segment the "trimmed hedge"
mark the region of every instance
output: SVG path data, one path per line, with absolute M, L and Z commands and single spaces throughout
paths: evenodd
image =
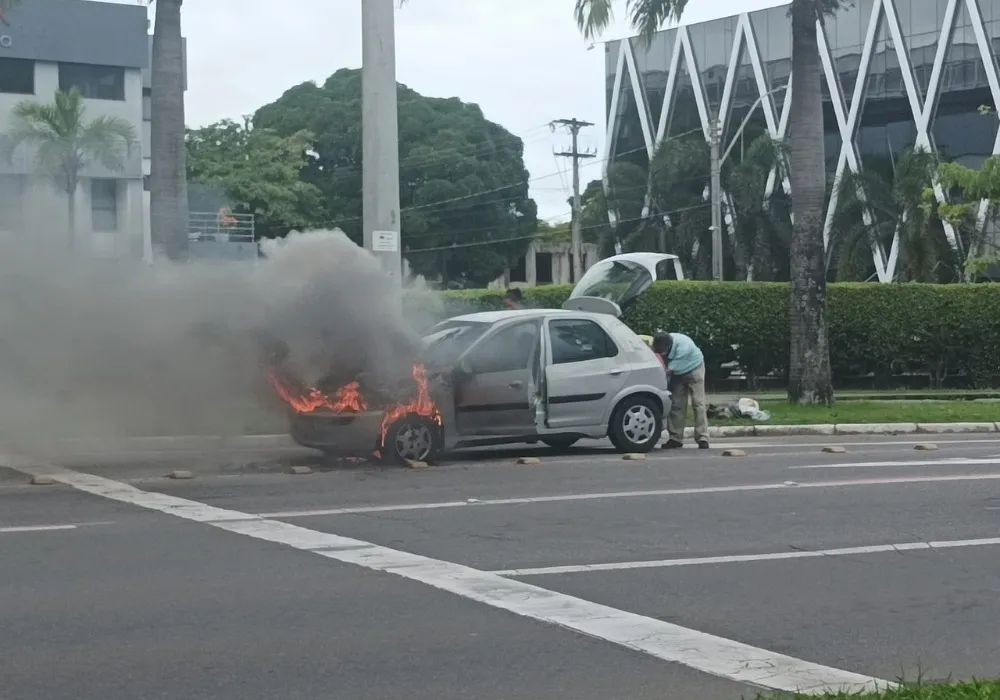
M 978 388 L 990 386 L 1000 373 L 1000 284 L 953 285 L 840 283 L 829 286 L 829 309 L 831 356 L 835 383 L 851 377 L 874 375 L 877 383 L 887 383 L 894 374 L 929 374 L 932 385 L 940 386 L 946 377 L 961 377 L 964 383 Z M 788 286 L 780 283 L 728 283 L 685 281 L 657 283 L 629 309 L 624 320 L 639 333 L 651 334 L 663 329 L 688 334 L 703 348 L 709 375 L 718 378 L 729 374 L 720 365 L 736 360 L 750 378 L 786 375 L 789 344 Z M 410 316 L 420 327 L 459 314 L 502 307 L 502 290 L 468 290 L 455 292 L 411 294 L 407 302 Z M 558 308 L 569 295 L 570 286 L 544 286 L 524 290 L 526 306 Z

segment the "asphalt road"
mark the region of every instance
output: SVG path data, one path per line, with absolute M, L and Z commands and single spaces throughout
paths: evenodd
M 602 700 L 691 697 L 732 700 L 764 689 L 858 687 L 874 679 L 993 676 L 1000 653 L 1000 439 L 983 436 L 937 436 L 937 451 L 915 451 L 913 437 L 735 440 L 706 451 L 659 452 L 630 463 L 596 443 L 563 456 L 530 448 L 469 454 L 423 470 L 384 468 L 362 463 L 325 463 L 307 451 L 257 440 L 55 444 L 29 454 L 7 451 L 0 475 L 0 692 L 4 700 L 220 700 L 377 699 Z M 192 480 L 164 479 L 175 468 L 194 471 Z M 27 485 L 31 474 L 51 476 L 54 486 Z M 747 457 L 722 457 L 720 449 L 744 448 Z M 537 465 L 517 466 L 516 456 L 538 456 Z M 311 466 L 311 475 L 289 475 L 290 466 Z M 844 454 L 823 454 L 821 446 L 843 445 Z

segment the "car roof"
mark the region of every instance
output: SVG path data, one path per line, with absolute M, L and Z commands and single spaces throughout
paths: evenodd
M 491 324 L 516 319 L 527 319 L 551 316 L 568 316 L 583 317 L 595 319 L 608 318 L 608 315 L 578 311 L 570 311 L 559 309 L 519 309 L 517 310 L 502 310 L 481 312 L 454 317 L 447 319 L 448 322 L 486 323 Z

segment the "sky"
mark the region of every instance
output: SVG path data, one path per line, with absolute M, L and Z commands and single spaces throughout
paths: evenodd
M 548 125 L 554 119 L 577 118 L 597 125 L 581 131 L 580 146 L 599 155 L 581 164 L 581 185 L 600 177 L 605 136 L 604 45 L 592 45 L 580 36 L 573 17 L 574 0 L 411 0 L 397 12 L 397 80 L 422 94 L 435 97 L 454 97 L 479 104 L 487 117 L 525 140 L 525 162 L 532 179 L 531 194 L 539 205 L 539 217 L 553 222 L 569 220 L 570 159 L 554 157 L 553 152 L 567 149 L 570 143 L 566 130 L 551 131 Z M 361 0 L 290 0 L 285 3 L 249 3 L 244 0 L 199 0 L 183 4 L 182 29 L 188 41 L 187 122 L 193 128 L 225 118 L 237 119 L 276 99 L 287 89 L 309 79 L 320 82 L 339 69 L 361 67 Z M 690 0 L 683 19 L 685 24 L 781 4 L 781 0 Z M 630 35 L 626 22 L 620 20 L 601 38 L 601 42 Z M 624 5 L 616 16 L 624 18 Z

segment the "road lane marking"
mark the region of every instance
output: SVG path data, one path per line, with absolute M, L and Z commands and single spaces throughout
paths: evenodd
M 469 500 L 374 506 L 366 506 L 259 513 L 260 518 L 286 519 L 412 511 L 491 506 L 523 505 L 564 502 L 635 498 L 651 498 L 675 496 L 768 491 L 784 491 L 804 489 L 837 488 L 951 482 L 1000 480 L 1000 473 L 988 474 L 930 475 L 805 482 L 793 484 L 775 483 L 706 487 L 700 487 L 597 493 L 566 494 L 549 496 L 497 499 L 473 499 Z
M 74 530 L 83 527 L 102 525 L 114 524 L 113 521 L 102 521 L 98 522 L 92 522 L 68 524 L 48 525 L 22 526 L 0 527 L 0 534 L 9 534 L 56 531 Z
M 0 534 L 26 533 L 33 532 L 40 532 L 64 530 L 72 530 L 77 528 L 77 525 L 51 525 L 47 526 L 32 526 L 10 527 L 0 528 Z
M 887 553 L 897 553 L 921 550 L 936 550 L 1000 545 L 1000 538 L 977 539 L 929 542 L 915 542 L 881 545 L 862 546 L 821 550 L 793 551 L 758 554 L 713 556 L 581 565 L 571 565 L 503 570 L 490 572 L 499 576 L 519 577 L 658 568 L 771 561 L 810 558 L 833 557 Z
M 48 476 L 61 483 L 87 493 L 215 527 L 225 531 L 283 545 L 345 563 L 393 574 L 496 608 L 596 638 L 719 677 L 770 690 L 806 693 L 856 693 L 893 686 L 892 682 L 817 664 L 556 592 L 458 564 L 425 557 L 334 534 L 325 533 L 177 497 L 144 491 L 120 482 L 59 467 L 19 465 L 12 468 L 34 476 Z
M 832 469 L 903 467 L 922 466 L 933 466 L 1000 465 L 1000 458 L 946 458 L 934 460 L 908 460 L 886 461 L 857 462 L 834 463 L 793 466 L 788 467 L 789 470 L 809 470 Z

